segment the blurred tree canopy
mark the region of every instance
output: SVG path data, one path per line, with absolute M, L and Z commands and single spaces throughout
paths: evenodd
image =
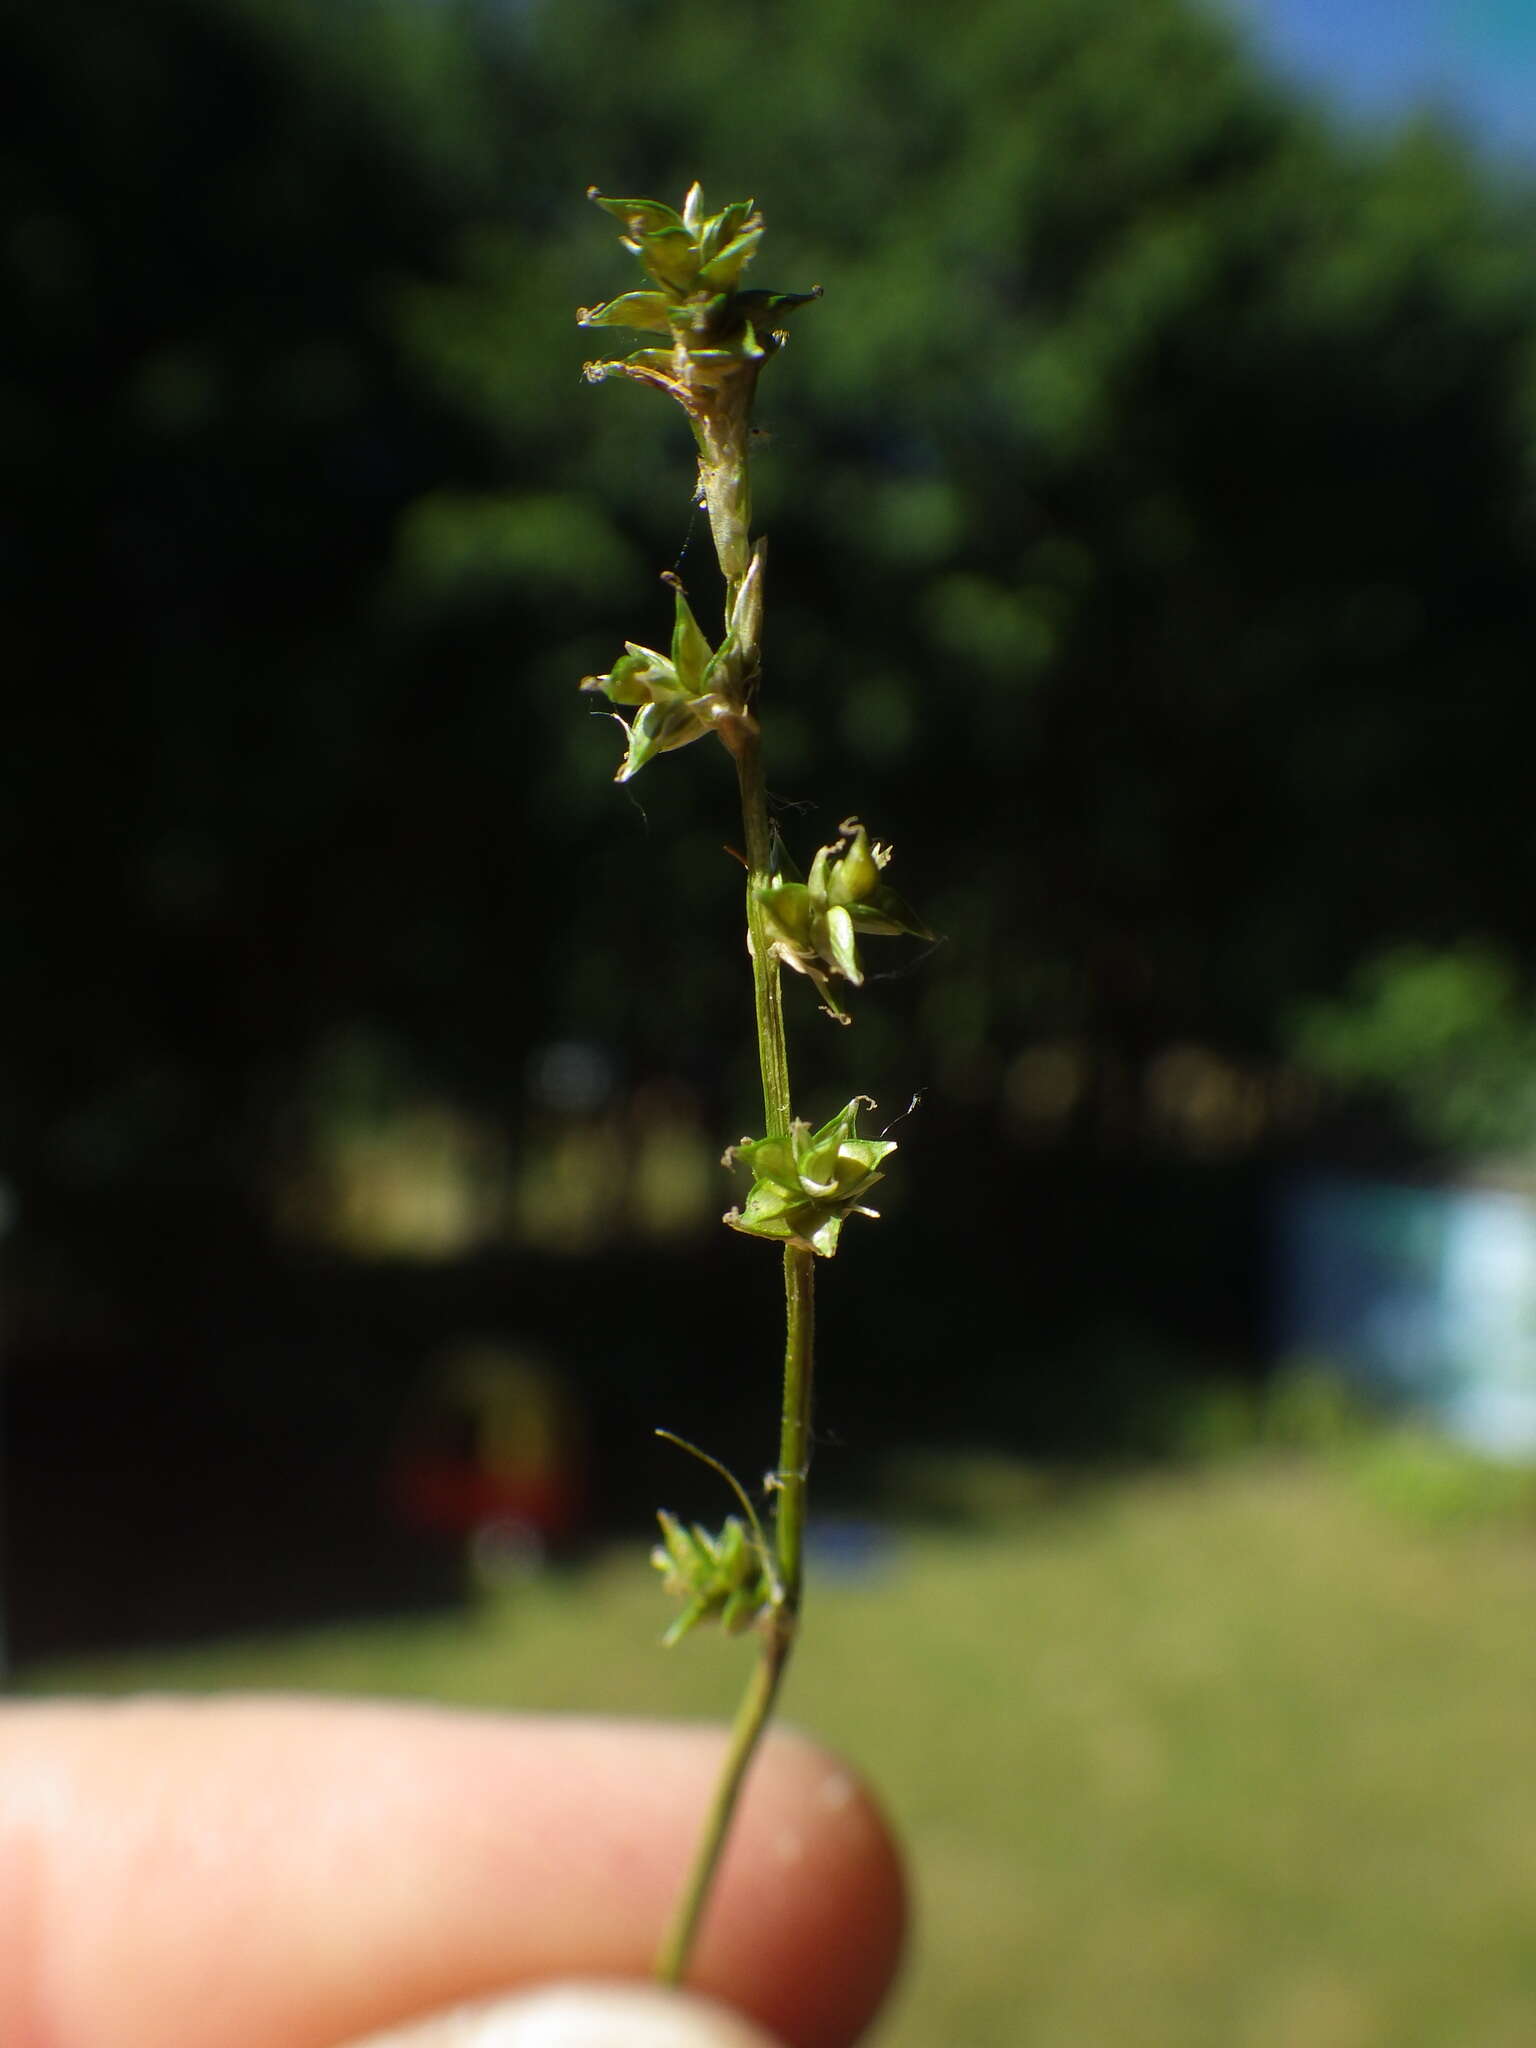
M 241 1187 L 351 1047 L 515 1124 L 533 1049 L 572 1036 L 607 1047 L 628 1079 L 688 1072 L 725 1106 L 745 1102 L 746 980 L 735 957 L 731 779 L 655 768 L 638 802 L 609 786 L 617 744 L 573 686 L 666 617 L 665 568 L 714 606 L 683 426 L 642 391 L 583 388 L 573 309 L 626 288 L 626 261 L 583 189 L 759 198 L 770 222 L 762 283 L 828 289 L 765 384 L 759 521 L 772 537 L 771 771 L 791 842 L 807 853 L 853 810 L 898 847 L 897 881 L 950 942 L 806 1053 L 812 1089 L 881 1071 L 962 1111 L 999 1100 L 1020 1058 L 1067 1046 L 1093 1080 L 1064 1094 L 1090 1120 L 1172 1044 L 1273 1062 L 1298 998 L 1329 996 L 1379 947 L 1479 940 L 1523 977 L 1536 960 L 1536 839 L 1529 830 L 1536 275 L 1530 194 L 1496 184 L 1452 135 L 1423 126 L 1367 147 L 1264 78 L 1230 29 L 1185 0 L 978 0 L 960 16 L 933 1 L 465 0 L 142 0 L 125 10 L 7 0 L 0 224 L 9 313 L 0 386 L 0 551 L 9 639 L 0 931 L 7 1005 L 3 1158 L 22 1185 Z

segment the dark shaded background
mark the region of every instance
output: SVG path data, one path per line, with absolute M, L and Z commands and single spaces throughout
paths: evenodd
M 907 1120 L 880 1227 L 859 1233 L 823 1288 L 825 1494 L 867 1501 L 903 1445 L 982 1441 L 1071 1457 L 1155 1453 L 1180 1385 L 1267 1361 L 1267 1222 L 1277 1181 L 1300 1161 L 1434 1170 L 1463 1151 L 1511 1151 L 1536 1127 L 1531 1061 L 1533 204 L 1440 130 L 1354 141 L 1263 77 L 1230 32 L 1180 0 L 982 0 L 966 13 L 861 0 L 424 5 L 382 0 L 144 0 L 130 7 L 0 8 L 1 570 L 5 585 L 0 1150 L 13 1219 L 4 1249 L 5 1539 L 13 1652 L 238 1626 L 450 1591 L 459 1555 L 402 1523 L 387 1478 L 432 1359 L 468 1335 L 530 1350 L 581 1412 L 594 1526 L 634 1520 L 678 1477 L 646 1432 L 671 1422 L 753 1469 L 772 1434 L 775 1262 L 713 1221 L 731 1196 L 712 1160 L 755 1121 L 729 763 L 697 748 L 614 790 L 617 741 L 573 684 L 666 625 L 659 571 L 676 565 L 703 612 L 717 600 L 682 424 L 646 392 L 583 387 L 573 310 L 626 288 L 627 260 L 582 190 L 758 195 L 770 222 L 761 283 L 828 289 L 763 387 L 758 520 L 772 534 L 770 776 L 802 858 L 854 810 L 897 846 L 896 880 L 946 937 L 936 952 L 889 944 L 845 1034 L 792 989 L 798 1093 L 813 1115 L 864 1087 Z

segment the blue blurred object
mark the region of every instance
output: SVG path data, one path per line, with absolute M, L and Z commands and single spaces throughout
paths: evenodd
M 832 1580 L 865 1581 L 884 1577 L 894 1565 L 896 1552 L 890 1533 L 874 1521 L 851 1517 L 812 1520 L 807 1533 L 807 1549 L 814 1574 Z
M 1276 1333 L 1281 1358 L 1325 1365 L 1389 1405 L 1411 1408 L 1467 1446 L 1491 1455 L 1536 1462 L 1536 1201 L 1514 1190 L 1471 1186 L 1422 1186 L 1306 1175 L 1282 1188 L 1277 1210 Z
M 1528 0 L 1348 0 L 1225 0 L 1228 10 L 1250 25 L 1255 41 L 1291 76 L 1318 84 L 1350 110 L 1367 118 L 1391 118 L 1430 108 L 1451 118 L 1469 137 L 1495 150 L 1536 157 L 1536 7 Z

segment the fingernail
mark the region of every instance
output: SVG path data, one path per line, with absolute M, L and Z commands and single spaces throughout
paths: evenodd
M 574 1983 L 547 1986 L 503 1999 L 468 2006 L 351 2044 L 348 2048 L 777 2048 L 767 2035 L 727 2009 L 697 1996 L 650 1986 L 607 1983 Z

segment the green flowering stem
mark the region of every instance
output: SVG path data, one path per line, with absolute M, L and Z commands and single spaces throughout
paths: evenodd
M 778 1469 L 774 1477 L 773 1541 L 778 1575 L 777 1597 L 759 1622 L 759 1653 L 734 1719 L 719 1780 L 704 1822 L 693 1865 L 656 1958 L 655 1974 L 663 1984 L 681 1983 L 750 1764 L 769 1722 L 794 1642 L 801 1600 L 814 1362 L 814 1253 L 787 1245 L 783 1257 L 786 1305 L 786 1333 Z M 767 1135 L 787 1136 L 791 1121 L 791 1094 L 779 964 L 760 894 L 772 878 L 772 843 L 760 738 L 754 724 L 741 730 L 733 751 L 736 761 L 748 865 L 746 906 L 753 974 L 757 1042 Z M 744 667 L 756 679 L 761 654 L 756 639 L 744 652 Z M 744 420 L 735 458 L 745 473 L 748 458 Z
M 788 1158 L 795 1142 L 780 980 L 783 962 L 820 977 L 834 917 L 840 917 L 842 964 L 853 961 L 850 910 L 832 900 L 831 881 L 802 917 L 805 938 L 782 927 L 799 909 L 776 896 L 773 848 L 758 721 L 765 548 L 750 535 L 750 417 L 758 376 L 783 343 L 782 319 L 817 296 L 742 289 L 742 275 L 761 241 L 762 220 L 748 200 L 709 216 L 695 184 L 680 214 L 658 201 L 589 195 L 622 226 L 624 245 L 640 262 L 646 285 L 577 315 L 584 328 L 622 328 L 663 339 L 623 358 L 587 364 L 590 380 L 624 377 L 664 392 L 685 411 L 698 452 L 698 486 L 726 586 L 722 638 L 711 648 L 679 588 L 671 652 L 631 643 L 608 674 L 586 678 L 583 686 L 634 712 L 618 780 L 627 780 L 654 759 L 714 732 L 736 762 L 747 854 L 746 912 L 766 1136 Z M 771 1227 L 756 1233 L 784 1239 L 786 1338 L 778 1470 L 769 1482 L 774 1506 L 767 1536 L 746 1501 L 748 1523 L 731 1521 L 718 1537 L 663 1514 L 656 1563 L 685 1604 L 677 1635 L 710 1617 L 733 1629 L 754 1614 L 760 1651 L 733 1722 L 724 1763 L 687 1881 L 655 1963 L 665 1984 L 682 1980 L 752 1758 L 768 1724 L 794 1641 L 801 1597 L 813 1372 L 813 1246 L 790 1230 Z M 836 1217 L 820 1238 L 823 1256 L 835 1248 Z

